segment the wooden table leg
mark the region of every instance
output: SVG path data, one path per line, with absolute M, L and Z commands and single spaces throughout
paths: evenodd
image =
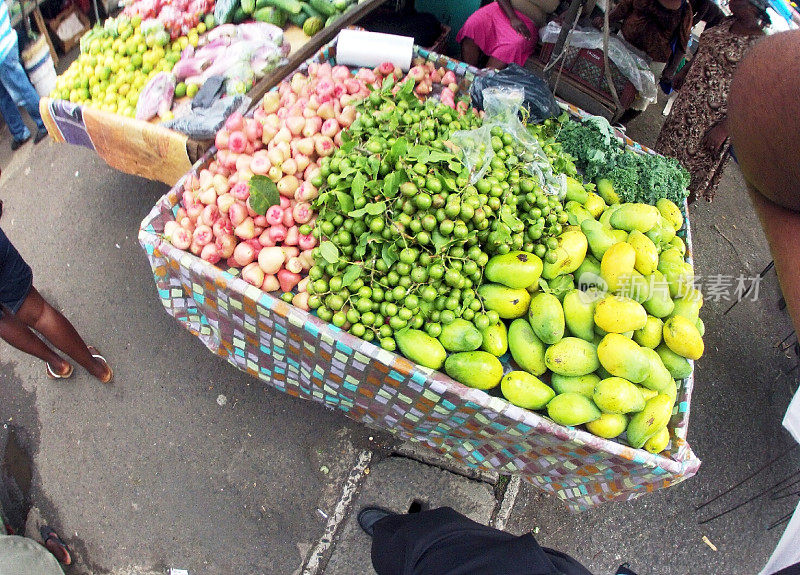
M 39 7 L 38 3 L 33 11 L 34 19 L 41 34 L 45 36 L 54 65 L 58 65 L 58 57 L 55 49 L 47 29 L 47 27 Z

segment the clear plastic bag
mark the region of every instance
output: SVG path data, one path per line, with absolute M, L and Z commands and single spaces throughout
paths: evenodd
M 485 88 L 482 94 L 485 114 L 483 127 L 489 127 L 498 126 L 511 135 L 528 151 L 532 154 L 533 160 L 524 164 L 523 168 L 541 182 L 546 192 L 557 196 L 562 200 L 566 194 L 566 176 L 562 174 L 557 175 L 553 173 L 552 167 L 538 140 L 525 127 L 519 118 L 525 96 L 524 90 L 520 88 L 496 87 Z
M 511 64 L 501 71 L 493 71 L 483 76 L 476 77 L 470 88 L 470 93 L 473 105 L 479 109 L 484 109 L 483 90 L 492 87 L 524 88 L 524 97 L 523 104 L 528 111 L 530 119 L 538 123 L 552 117 L 560 115 L 561 111 L 546 82 L 531 72 L 515 64 Z
M 482 178 L 489 166 L 494 156 L 494 152 L 491 143 L 491 136 L 490 131 L 491 127 L 484 124 L 482 127 L 472 130 L 461 130 L 452 133 L 450 140 L 454 145 L 458 147 L 462 155 L 462 160 L 470 172 L 470 183 L 473 184 Z
M 168 72 L 160 72 L 153 77 L 142 90 L 139 97 L 136 110 L 136 119 L 145 120 L 149 121 L 158 114 L 163 114 L 171 109 L 176 82 L 174 76 Z
M 652 103 L 656 101 L 657 95 L 657 88 L 654 76 L 649 66 L 649 62 L 628 48 L 624 42 L 618 37 L 613 35 L 608 38 L 609 58 L 630 81 L 644 99 Z M 577 48 L 598 49 L 603 50 L 603 33 L 595 28 L 587 28 L 577 27 L 568 34 L 569 46 Z M 555 21 L 551 21 L 539 32 L 542 43 L 555 43 L 561 30 L 561 25 Z

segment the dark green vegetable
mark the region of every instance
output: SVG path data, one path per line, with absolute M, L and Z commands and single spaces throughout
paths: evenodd
M 255 10 L 256 5 L 255 0 L 240 0 L 240 6 L 242 11 L 246 14 L 252 14 Z
M 282 10 L 288 14 L 292 14 L 297 15 L 302 11 L 302 4 L 297 0 L 268 0 L 267 4 L 275 8 Z
M 312 8 L 313 8 L 324 16 L 329 17 L 333 15 L 337 12 L 335 7 L 327 0 L 308 0 L 308 2 Z

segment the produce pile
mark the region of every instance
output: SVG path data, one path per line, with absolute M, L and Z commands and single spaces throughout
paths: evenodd
M 282 28 L 290 23 L 300 27 L 307 36 L 313 36 L 325 27 L 330 25 L 358 0 L 219 0 L 216 5 L 215 16 L 220 23 L 239 23 L 250 19 L 273 24 Z
M 562 122 L 556 132 L 555 138 L 562 146 L 563 150 L 572 156 L 588 181 L 595 181 L 600 189 L 607 188 L 610 183 L 618 195 L 618 201 L 654 204 L 661 198 L 668 199 L 681 206 L 688 195 L 689 174 L 676 159 L 653 154 L 640 154 L 627 149 L 615 135 L 608 121 L 601 117 L 589 117 L 580 122 Z
M 267 95 L 251 119 L 234 115 L 217 137 L 218 157 L 195 177 L 187 178 L 175 221 L 166 226 L 164 238 L 210 262 L 241 270 L 242 278 L 266 291 L 282 291 L 282 298 L 359 337 L 401 354 L 422 366 L 441 370 L 467 386 L 499 393 L 517 406 L 542 411 L 559 424 L 584 427 L 599 437 L 614 438 L 624 434 L 628 445 L 658 453 L 670 445 L 669 424 L 680 380 L 687 377 L 703 352 L 702 296 L 693 286 L 693 268 L 684 260 L 686 248 L 677 233 L 684 226 L 680 209 L 670 199 L 652 197 L 654 204 L 623 202 L 610 181 L 584 186 L 578 179 L 584 162 L 569 155 L 557 134 L 571 131 L 572 120 L 561 118 L 522 131 L 537 138 L 535 146 L 513 126 L 477 114 L 459 94 L 454 74 L 419 61 L 405 76 L 391 65 L 351 72 L 347 67 L 314 64 Z M 564 199 L 549 193 L 554 189 L 538 178 L 543 155 L 553 173 L 568 176 Z M 465 163 L 464 152 L 477 145 L 478 160 Z M 618 154 L 613 140 L 604 153 Z
M 123 15 L 131 19 L 137 18 L 141 21 L 152 20 L 158 21 L 169 34 L 173 40 L 184 35 L 188 35 L 191 30 L 197 27 L 204 15 L 213 12 L 215 4 L 214 0 L 136 0 L 124 8 Z
M 206 23 L 201 22 L 184 36 L 171 41 L 170 35 L 158 21 L 152 20 L 144 22 L 137 16 L 130 18 L 121 16 L 107 20 L 103 26 L 97 26 L 88 32 L 80 41 L 80 55 L 57 80 L 52 97 L 134 118 L 140 94 L 147 84 L 160 72 L 169 72 L 180 59 L 182 50 L 199 45 L 200 37 L 207 29 Z
M 388 91 L 403 74 L 390 63 L 374 69 L 360 69 L 355 74 L 344 66 L 326 64 L 310 64 L 307 74 L 297 73 L 266 95 L 251 119 L 233 114 L 216 136 L 217 158 L 196 177 L 186 178 L 181 204 L 175 220 L 165 230 L 165 238 L 181 249 L 188 249 L 210 263 L 221 263 L 230 268 L 242 268 L 242 278 L 268 292 L 282 290 L 284 298 L 301 308 L 308 309 L 307 272 L 313 264 L 313 248 L 319 243 L 312 231 L 316 218 L 310 202 L 316 199 L 328 169 L 320 167 L 342 143 L 342 130 L 351 126 L 357 118 L 356 103 L 368 100 L 372 91 L 385 84 Z M 457 118 L 456 108 L 466 110 L 466 104 L 455 100 L 458 89 L 454 74 L 427 64 L 413 67 L 406 76 L 408 93 L 429 94 L 435 89 L 452 107 L 443 106 Z

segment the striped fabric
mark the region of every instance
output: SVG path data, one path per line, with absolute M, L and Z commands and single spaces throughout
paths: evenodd
M 8 8 L 4 0 L 0 0 L 0 62 L 4 61 L 11 49 L 13 49 L 17 42 L 17 33 L 11 26 L 8 12 Z

